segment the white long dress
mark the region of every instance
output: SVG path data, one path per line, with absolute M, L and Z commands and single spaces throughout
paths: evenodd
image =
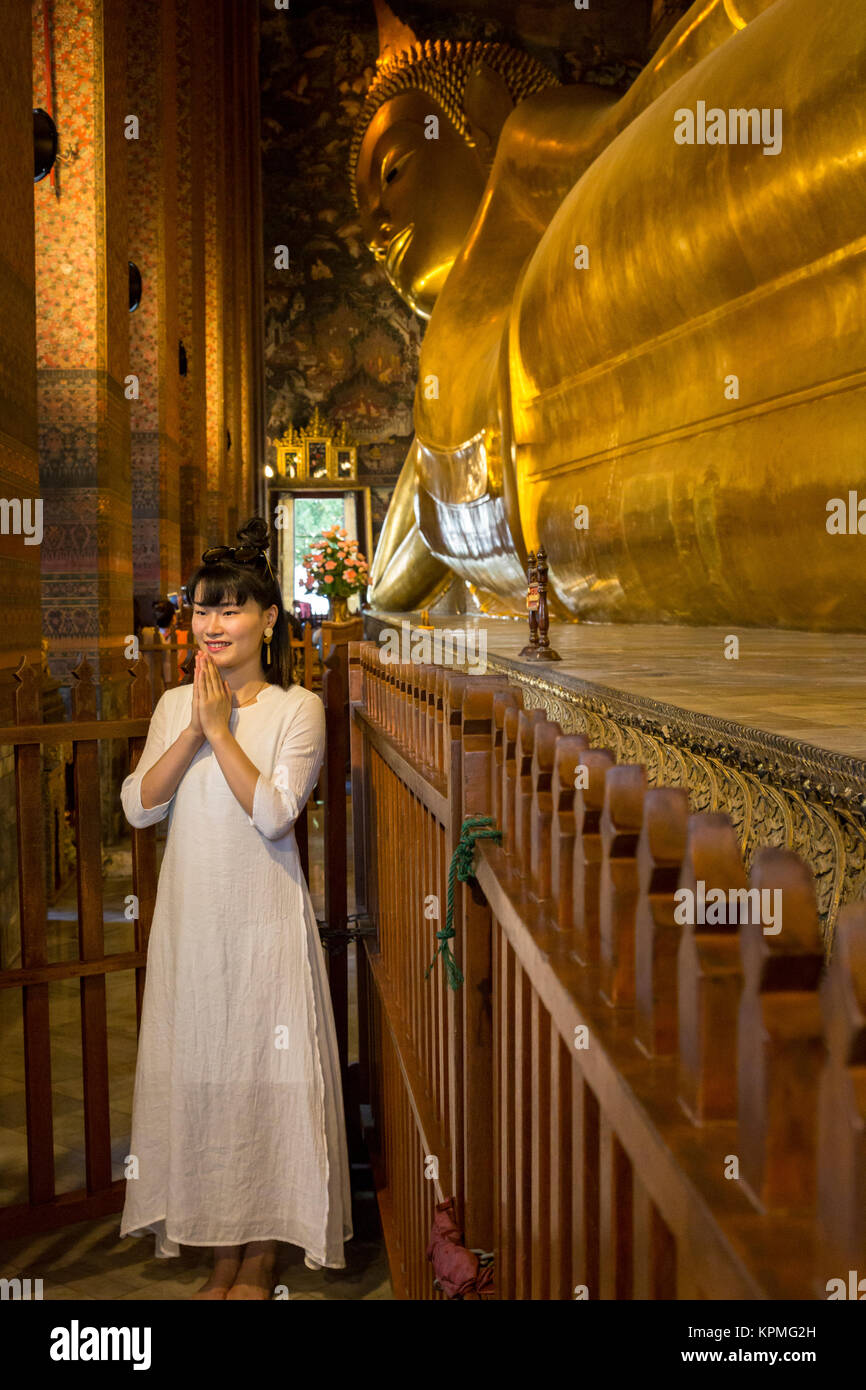
M 302 687 L 266 686 L 254 703 L 231 712 L 229 728 L 259 772 L 251 818 L 235 798 L 207 741 L 199 748 L 170 801 L 145 810 L 139 793 L 143 776 L 191 720 L 192 685 L 166 690 L 155 708 L 141 760 L 122 785 L 122 805 L 130 824 L 140 828 L 170 817 L 150 937 L 134 1093 L 129 1171 L 120 1235 L 155 1233 L 157 1256 L 179 1255 L 179 1245 L 232 1245 L 260 1239 L 294 1243 L 324 1267 L 345 1268 L 344 1242 L 352 1237 L 350 1181 L 336 1035 L 318 928 L 295 841 L 294 822 L 315 786 L 324 757 L 325 719 L 321 698 Z

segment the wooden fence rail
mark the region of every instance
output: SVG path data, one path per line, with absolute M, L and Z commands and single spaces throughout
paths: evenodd
M 368 1001 L 365 1021 L 381 1208 L 395 1289 L 404 1297 L 440 1298 L 425 1251 L 435 1202 L 455 1196 L 468 1247 L 494 1251 L 496 1296 L 505 1299 L 824 1298 L 866 1260 L 866 903 L 843 911 L 831 962 L 825 962 L 811 872 L 792 852 L 766 847 L 746 875 L 732 824 L 724 814 L 690 814 L 685 790 L 647 786 L 645 768 L 623 764 L 522 704 L 522 694 L 500 677 L 477 677 L 421 664 L 383 663 L 379 644 L 350 645 L 356 879 L 379 935 L 368 938 L 358 995 Z M 441 959 L 424 979 L 446 911 L 448 865 L 469 816 L 493 816 L 502 839 L 477 841 L 474 880 L 455 892 L 453 953 L 465 979 L 456 992 L 448 988 Z

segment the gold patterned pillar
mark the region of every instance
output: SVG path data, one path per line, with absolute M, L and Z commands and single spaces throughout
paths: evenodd
M 41 0 L 33 6 L 33 105 L 47 104 L 46 67 L 51 66 L 54 82 L 54 116 L 59 132 L 59 156 L 54 187 L 45 179 L 36 189 L 36 277 L 39 458 L 45 534 L 42 549 L 43 625 L 59 676 L 85 654 L 99 675 L 105 674 L 106 649 L 132 630 L 132 560 L 129 409 L 123 386 L 128 371 L 129 339 L 125 113 L 125 5 L 122 0 L 53 0 L 49 10 L 52 53 L 46 53 Z
M 207 0 L 177 0 L 177 90 L 178 180 L 177 221 L 179 334 L 185 351 L 186 375 L 180 376 L 180 492 L 181 572 L 185 583 L 198 563 L 207 542 L 207 385 L 206 355 L 205 164 L 212 154 L 203 117 L 206 83 L 202 57 L 201 35 L 210 18 Z
M 180 473 L 180 421 L 177 205 L 177 85 L 175 0 L 140 0 L 128 9 L 127 34 L 128 115 L 138 120 L 137 138 L 128 140 L 129 178 L 129 257 L 141 270 L 143 289 L 140 307 L 130 315 L 130 370 L 137 379 L 138 398 L 131 401 L 134 584 L 144 623 L 150 623 L 152 600 L 181 585 L 179 497 Z
M 212 132 L 201 171 L 204 188 L 206 378 L 207 382 L 206 427 L 207 475 L 205 537 L 208 544 L 223 543 L 226 538 L 226 488 L 225 484 L 226 434 L 224 394 L 224 361 L 225 347 L 223 333 L 224 293 L 225 207 L 223 163 L 223 19 L 222 4 L 208 6 L 208 22 L 204 23 L 198 35 L 205 77 L 204 105 L 199 117 L 206 131 Z
M 25 654 L 38 665 L 41 653 L 39 486 L 37 452 L 37 410 L 33 178 L 32 47 L 30 13 L 25 5 L 18 5 L 5 16 L 0 51 L 0 128 L 5 176 L 3 214 L 0 218 L 0 381 L 0 495 L 9 502 L 8 519 L 0 533 L 0 579 L 6 599 L 6 616 L 0 634 L 0 665 L 4 669 L 0 698 L 0 719 L 11 718 L 12 677 L 5 668 L 16 667 Z

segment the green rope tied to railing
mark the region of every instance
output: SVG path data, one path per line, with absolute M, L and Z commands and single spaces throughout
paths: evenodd
M 467 817 L 462 824 L 460 837 L 453 853 L 448 876 L 447 905 L 445 926 L 434 934 L 440 944 L 424 975 L 427 979 L 441 952 L 445 967 L 447 982 L 452 990 L 457 990 L 463 983 L 463 976 L 453 956 L 449 943 L 455 936 L 453 925 L 455 884 L 457 879 L 466 883 L 474 874 L 473 862 L 476 839 L 489 838 L 501 841 L 502 831 L 494 827 L 494 817 Z

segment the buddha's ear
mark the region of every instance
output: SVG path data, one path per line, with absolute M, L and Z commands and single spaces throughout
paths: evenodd
M 488 162 L 492 164 L 502 127 L 515 106 L 504 78 L 482 60 L 471 73 L 467 81 L 464 94 L 464 109 L 470 136 L 475 143 L 481 156 Z

